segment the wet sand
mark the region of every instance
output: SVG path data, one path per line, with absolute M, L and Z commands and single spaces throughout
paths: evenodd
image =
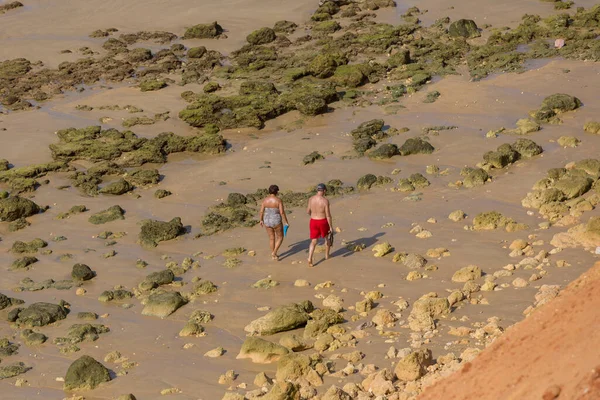
M 273 376 L 275 365 L 260 365 L 235 358 L 245 337 L 244 326 L 265 313 L 257 309 L 310 299 L 320 308 L 322 302 L 316 295 L 334 293 L 343 298 L 346 308 L 362 298 L 361 291 L 379 290 L 385 295 L 378 307 L 394 309 L 391 303 L 402 297 L 411 304 L 425 293 L 434 291 L 445 297 L 447 290 L 463 287 L 450 279 L 456 270 L 473 263 L 489 274 L 514 261 L 507 247 L 512 240 L 533 235 L 545 243 L 534 250 L 550 250 L 551 236 L 567 228 L 535 229 L 542 219 L 521 206 L 521 200 L 547 170 L 580 159 L 596 157 L 600 137 L 582 132 L 583 123 L 600 115 L 600 75 L 596 64 L 554 59 L 522 74 L 500 74 L 472 83 L 467 74 L 445 77 L 427 85 L 427 90 L 437 90 L 443 94 L 434 104 L 422 104 L 426 89 L 404 99 L 397 115 L 386 115 L 379 105 L 353 109 L 340 102 L 332 104 L 333 112 L 311 118 L 304 117 L 298 129 L 287 132 L 286 128 L 302 117 L 295 111 L 268 122 L 264 130 L 230 130 L 222 132 L 232 147 L 222 156 L 170 155 L 168 164 L 154 165 L 164 177 L 158 186 L 135 190 L 138 195 L 83 197 L 76 188 L 57 189 L 70 183 L 65 173 L 49 174 L 49 182 L 34 193 L 34 201 L 51 209 L 30 218 L 31 226 L 18 232 L 8 232 L 5 222 L 0 225 L 0 262 L 7 267 L 16 257 L 8 251 L 15 240 L 46 239 L 53 253 L 40 258 L 30 271 L 5 272 L 0 277 L 0 292 L 30 302 L 64 300 L 71 304 L 71 315 L 63 322 L 41 330 L 52 339 L 64 333 L 81 310 L 107 316 L 97 320 L 112 330 L 93 343 L 80 343 L 81 351 L 65 356 L 50 342 L 36 348 L 22 345 L 18 354 L 5 361 L 22 361 L 34 368 L 23 376 L 28 385 L 15 388 L 15 378 L 0 381 L 3 399 L 50 399 L 66 397 L 60 381 L 70 363 L 84 353 L 101 360 L 114 349 L 138 364 L 126 374 L 84 395 L 86 399 L 112 399 L 123 393 L 133 393 L 139 398 L 220 399 L 228 386 L 217 384 L 218 376 L 233 368 L 239 375 L 233 386 L 246 382 L 250 388 L 255 375 L 262 370 Z M 316 6 L 314 1 L 240 1 L 213 2 L 193 9 L 190 2 L 90 2 L 28 2 L 23 9 L 0 16 L 0 60 L 18 57 L 41 60 L 50 67 L 78 56 L 58 54 L 61 49 L 88 46 L 99 50 L 102 40 L 86 37 L 92 30 L 113 27 L 124 33 L 140 30 L 168 30 L 182 36 L 184 28 L 198 22 L 218 21 L 226 28 L 228 39 L 185 41 L 186 46 L 202 44 L 225 53 L 241 46 L 248 32 L 281 19 L 304 22 Z M 448 170 L 447 176 L 427 176 L 432 186 L 419 190 L 421 202 L 403 201 L 407 194 L 380 188 L 331 200 L 335 226 L 339 228 L 332 259 L 323 263 L 321 254 L 316 254 L 316 269 L 306 268 L 308 220 L 303 209 L 291 209 L 289 234 L 282 247 L 282 261 L 270 261 L 265 232 L 259 227 L 238 229 L 194 240 L 206 210 L 234 192 L 248 193 L 276 182 L 284 190 L 304 191 L 319 182 L 336 178 L 351 186 L 366 172 L 396 178 L 424 172 L 431 163 Z M 176 116 L 186 103 L 179 96 L 185 90 L 199 90 L 200 85 L 172 86 L 158 92 L 143 93 L 123 83 L 109 90 L 98 85 L 79 94 L 70 93 L 45 103 L 39 110 L 0 115 L 0 156 L 19 166 L 52 161 L 48 145 L 57 141 L 55 130 L 99 124 L 101 116 L 113 119 L 102 126 L 121 129 L 121 120 L 132 115 L 124 111 L 76 111 L 75 105 L 131 104 L 144 109 L 143 116 L 170 111 L 171 119 L 131 129 L 141 137 L 152 137 L 165 130 L 188 136 L 194 131 Z M 564 115 L 562 125 L 548 125 L 528 137 L 544 147 L 544 155 L 495 172 L 491 183 L 470 190 L 447 186 L 460 179 L 460 169 L 482 161 L 482 153 L 518 139 L 514 136 L 484 137 L 487 130 L 510 127 L 552 93 L 570 93 L 585 103 L 581 109 Z M 462 317 L 475 324 L 497 315 L 503 328 L 519 322 L 541 284 L 566 285 L 589 267 L 598 256 L 581 249 L 565 249 L 551 260 L 566 259 L 572 267 L 550 268 L 548 275 L 526 288 L 479 293 L 490 305 L 466 304 L 454 311 L 428 346 L 436 356 L 476 346 L 476 339 L 463 344 L 447 334 L 448 326 L 460 326 Z M 197 252 L 201 267 L 180 277 L 187 286 L 195 276 L 215 282 L 219 291 L 187 305 L 165 320 L 141 315 L 142 305 L 134 298 L 129 309 L 98 302 L 100 293 L 117 285 L 133 288 L 149 273 L 162 270 L 168 261 L 179 262 Z M 394 158 L 388 161 L 341 158 L 351 150 L 350 130 L 372 118 L 382 118 L 390 127 L 411 129 L 391 139 L 396 144 L 421 133 L 422 128 L 435 125 L 455 125 L 459 128 L 429 136 L 436 150 L 433 154 Z M 550 4 L 534 1 L 505 3 L 491 8 L 492 2 L 463 2 L 451 11 L 427 1 L 417 6 L 430 11 L 421 18 L 427 23 L 445 15 L 476 18 L 497 25 L 513 25 L 524 12 L 554 13 Z M 439 269 L 426 274 L 430 277 L 411 282 L 404 279 L 409 269 L 391 261 L 391 257 L 373 258 L 370 246 L 386 241 L 398 252 L 425 254 L 430 248 L 447 247 L 452 256 L 428 261 Z M 83 285 L 87 294 L 76 297 L 74 288 L 67 291 L 11 292 L 25 276 L 37 281 L 68 279 L 74 262 L 89 264 L 99 275 Z M 163 242 L 154 250 L 144 250 L 136 243 L 140 220 L 149 218 L 167 221 L 179 215 L 190 232 L 174 241 Z M 341 348 L 340 353 L 361 350 L 367 355 L 363 362 L 390 369 L 391 361 L 383 358 L 389 346 L 410 347 L 410 331 L 397 325 L 392 344 L 372 327 L 356 348 Z M 463 229 L 479 212 L 496 210 L 532 227 L 522 232 L 476 232 Z M 206 309 L 216 317 L 205 325 L 207 336 L 199 338 L 182 338 L 177 335 L 193 310 Z M 125 220 L 96 226 L 87 223 L 89 215 L 116 203 L 126 210 Z M 223 268 L 222 250 L 239 246 L 256 251 L 256 256 L 241 255 L 242 264 L 234 269 Z M 128 233 L 111 248 L 96 236 L 104 230 Z M 61 221 L 54 218 L 76 204 L 85 204 L 90 211 Z M 582 146 L 564 150 L 555 141 L 564 134 L 581 138 Z M 260 291 L 249 286 L 268 275 L 281 283 L 275 288 Z M 332 154 L 312 165 L 301 166 L 303 156 L 315 150 Z M 420 240 L 408 232 L 414 222 L 431 231 L 434 237 Z M 6 311 L 0 311 L 0 337 L 19 335 L 6 321 Z M 363 380 L 358 374 L 343 379 L 325 377 L 325 387 Z M 363 252 L 350 252 L 340 245 L 342 241 L 364 243 L 367 247 Z M 450 222 L 447 215 L 458 208 L 469 215 L 464 222 Z M 227 351 L 221 358 L 207 359 L 203 354 L 220 345 Z M 377 12 L 382 20 L 392 22 L 400 11 L 384 9 Z M 152 196 L 157 187 L 174 193 L 161 201 Z M 528 278 L 532 271 L 517 270 L 513 276 L 500 281 L 509 283 L 516 277 Z M 313 286 L 326 280 L 336 283 L 332 288 L 315 291 Z M 172 387 L 182 389 L 180 394 L 160 396 L 160 390 Z M 293 287 L 295 279 L 308 279 L 310 288 Z M 135 266 L 137 258 L 150 263 L 143 271 Z M 372 317 L 343 325 L 351 330 Z M 107 260 L 101 255 L 114 248 L 118 255 Z M 376 90 L 386 83 L 366 84 L 365 89 Z M 67 241 L 52 242 L 56 235 L 66 235 Z M 60 254 L 73 254 L 70 260 L 59 261 Z M 586 212 L 581 221 L 599 212 Z M 406 320 L 410 309 L 403 312 L 400 321 Z M 402 169 L 399 175 L 389 175 L 396 168 Z M 277 341 L 281 334 L 267 339 Z

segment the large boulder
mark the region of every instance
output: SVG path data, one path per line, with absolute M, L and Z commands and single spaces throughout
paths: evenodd
M 30 200 L 17 196 L 11 196 L 11 197 L 0 199 L 0 221 L 12 222 L 21 218 L 25 218 L 39 213 L 41 209 L 37 204 Z
M 415 302 L 408 319 L 410 329 L 417 332 L 427 331 L 435 328 L 435 319 L 450 312 L 450 304 L 447 298 L 427 297 L 423 297 Z
M 78 263 L 73 266 L 71 275 L 74 280 L 81 281 L 86 281 L 92 279 L 95 275 L 95 274 L 91 269 L 90 267 L 84 264 Z
M 564 194 L 567 199 L 572 199 L 580 196 L 584 194 L 590 190 L 594 181 L 588 177 L 580 176 L 565 175 L 564 177 L 559 180 L 555 183 L 554 187 Z
M 271 335 L 275 333 L 291 330 L 306 325 L 309 319 L 309 312 L 313 312 L 313 304 L 309 301 L 301 303 L 295 303 L 278 307 L 265 315 L 253 321 L 244 328 L 247 333 L 261 335 Z
M 266 27 L 264 27 L 254 31 L 247 36 L 247 41 L 252 45 L 260 45 L 267 44 L 272 42 L 276 39 L 276 35 L 273 29 Z
M 69 310 L 62 305 L 52 304 L 53 303 L 38 302 L 40 303 L 35 303 L 17 313 L 17 317 L 15 321 L 19 326 L 26 327 L 35 327 L 44 326 L 66 318 Z
M 423 139 L 419 138 L 408 138 L 405 142 L 399 149 L 400 154 L 404 156 L 415 154 L 430 154 L 434 152 L 434 147 L 430 143 Z
M 480 35 L 478 28 L 476 24 L 473 20 L 464 19 L 460 19 L 450 24 L 448 31 L 449 35 L 455 37 L 472 38 L 479 37 Z
M 140 290 L 150 290 L 158 287 L 162 285 L 166 285 L 172 283 L 175 277 L 175 275 L 173 271 L 169 269 L 164 270 L 155 272 L 148 275 L 139 285 Z
M 30 242 L 26 242 L 18 241 L 14 242 L 10 251 L 16 254 L 29 253 L 36 253 L 40 248 L 44 248 L 48 245 L 46 241 L 41 239 L 37 238 Z
M 101 384 L 111 380 L 109 370 L 100 363 L 90 356 L 84 355 L 72 363 L 68 369 L 64 381 L 64 390 L 72 391 L 77 390 L 89 390 L 94 389 Z
M 466 188 L 471 188 L 479 186 L 484 185 L 489 178 L 488 173 L 484 170 L 480 168 L 475 168 L 468 173 L 465 177 L 463 184 Z
M 368 153 L 368 157 L 372 159 L 379 160 L 388 159 L 394 156 L 399 154 L 398 148 L 395 144 L 387 143 L 382 145 L 376 149 Z
M 223 29 L 216 21 L 209 24 L 198 24 L 186 29 L 183 39 L 199 39 L 216 38 L 223 33 Z
M 469 265 L 460 269 L 453 274 L 452 279 L 453 282 L 463 283 L 471 280 L 475 280 L 481 277 L 482 273 L 481 269 L 477 266 L 473 265 Z
M 159 242 L 173 239 L 185 232 L 180 217 L 177 217 L 168 222 L 152 220 L 143 220 L 139 238 L 141 245 L 145 247 L 156 247 Z
M 288 381 L 294 381 L 308 373 L 311 369 L 311 359 L 306 354 L 291 353 L 281 357 L 277 363 L 276 379 L 281 382 Z
M 156 292 L 150 295 L 142 311 L 142 315 L 151 316 L 155 316 L 161 318 L 166 318 L 188 302 L 184 299 L 179 292 L 165 292 Z
M 432 364 L 432 352 L 428 349 L 416 351 L 402 358 L 396 365 L 394 372 L 398 380 L 405 382 L 412 381 L 420 378 L 426 374 L 428 366 Z
M 99 190 L 99 193 L 117 195 L 121 195 L 130 191 L 134 189 L 134 186 L 124 179 L 122 178 L 106 186 Z
M 372 174 L 367 174 L 363 176 L 357 181 L 357 188 L 360 190 L 367 190 L 371 188 L 377 181 L 377 176 L 376 176 Z
M 285 347 L 257 337 L 248 337 L 244 342 L 240 351 L 236 359 L 244 359 L 248 358 L 255 363 L 269 363 L 277 361 L 280 357 L 289 353 L 289 350 Z
M 522 157 L 526 158 L 530 158 L 535 156 L 541 154 L 543 151 L 542 147 L 537 144 L 533 141 L 529 139 L 521 138 L 516 141 L 516 142 L 512 144 L 512 148 L 519 153 Z

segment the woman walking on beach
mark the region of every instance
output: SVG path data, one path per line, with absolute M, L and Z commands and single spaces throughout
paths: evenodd
M 271 185 L 268 190 L 270 194 L 262 201 L 259 218 L 260 225 L 265 227 L 266 230 L 269 237 L 272 259 L 278 261 L 279 257 L 277 253 L 283 241 L 284 235 L 284 225 L 289 226 L 288 220 L 284 208 L 282 200 L 278 197 L 279 187 L 276 185 Z

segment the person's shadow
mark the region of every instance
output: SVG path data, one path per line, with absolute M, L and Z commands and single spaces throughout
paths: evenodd
M 372 236 L 358 239 L 352 241 L 334 251 L 329 257 L 347 257 L 352 255 L 356 252 L 350 249 L 355 246 L 359 246 L 365 249 L 374 245 L 382 235 L 386 235 L 383 231 Z M 287 250 L 279 254 L 280 260 L 297 254 L 301 252 L 308 252 L 309 247 L 311 240 L 307 239 L 289 245 Z M 334 248 L 336 247 L 336 243 L 334 241 Z M 337 243 L 338 247 L 339 243 Z

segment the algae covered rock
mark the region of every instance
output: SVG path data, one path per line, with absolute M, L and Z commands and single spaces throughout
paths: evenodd
M 153 79 L 149 80 L 145 80 L 141 82 L 140 82 L 139 86 L 141 91 L 143 92 L 152 91 L 156 91 L 161 89 L 167 86 L 167 83 L 163 80 L 156 80 Z
M 69 310 L 62 305 L 40 302 L 39 303 L 35 303 L 17 313 L 15 322 L 20 326 L 27 327 L 32 327 L 45 326 L 55 322 L 66 318 Z
M 250 334 L 265 335 L 271 335 L 275 333 L 291 330 L 306 325 L 309 319 L 309 312 L 312 312 L 314 306 L 308 301 L 301 303 L 296 303 L 278 307 L 265 315 L 253 321 L 243 329 Z
M 181 219 L 181 218 L 177 217 L 168 222 L 153 220 L 146 220 L 142 222 L 141 230 L 139 235 L 139 239 L 142 246 L 149 247 L 156 247 L 159 242 L 173 239 L 185 232 Z
M 590 178 L 586 176 L 574 176 L 570 175 L 566 175 L 560 179 L 554 184 L 554 188 L 558 190 L 563 193 L 566 199 L 572 199 L 580 196 L 584 194 L 590 190 L 594 181 Z
M 120 195 L 124 194 L 134 189 L 133 185 L 132 185 L 127 181 L 121 178 L 121 179 L 108 185 L 99 190 L 99 193 L 105 194 Z
M 163 189 L 159 189 L 155 191 L 154 196 L 155 198 L 160 199 L 170 196 L 173 193 L 168 190 Z
M 484 185 L 489 178 L 488 173 L 484 170 L 480 168 L 476 168 L 469 172 L 466 176 L 463 182 L 463 185 L 468 188 L 472 188 L 478 186 Z
M 384 121 L 380 119 L 374 119 L 361 123 L 358 127 L 351 131 L 351 135 L 353 139 L 353 145 L 355 150 L 361 155 L 376 145 L 378 139 L 386 137 L 382 129 L 384 125 Z
M 512 219 L 504 216 L 500 213 L 496 211 L 489 212 L 483 212 L 477 215 L 473 220 L 473 228 L 476 230 L 492 230 L 500 228 L 505 228 L 508 232 L 520 230 L 527 229 L 527 225 L 517 223 Z
M 194 47 L 190 48 L 187 52 L 187 57 L 192 59 L 197 58 L 201 58 L 207 53 L 207 49 L 203 46 L 198 46 L 200 47 Z
M 151 316 L 155 316 L 161 318 L 166 318 L 188 302 L 183 298 L 179 292 L 155 292 L 149 296 L 144 308 L 142 311 L 142 315 Z
M 90 267 L 84 264 L 83 264 L 78 263 L 74 265 L 72 269 L 71 276 L 74 280 L 81 281 L 86 281 L 92 279 L 95 275 L 96 274 L 92 271 Z
M 327 52 L 318 54 L 309 64 L 307 68 L 307 72 L 313 76 L 322 79 L 327 78 L 333 75 L 335 71 L 339 66 L 347 64 L 348 62 L 347 58 L 340 53 L 329 53 Z
M 435 149 L 430 143 L 423 139 L 419 138 L 408 138 L 405 142 L 399 149 L 400 154 L 404 156 L 415 154 L 431 154 Z
M 313 151 L 313 152 L 307 155 L 303 158 L 303 165 L 306 165 L 313 164 L 315 161 L 324 159 L 324 157 L 317 151 Z
M 137 185 L 144 186 L 158 183 L 160 180 L 160 175 L 157 169 L 136 169 L 128 175 L 127 179 Z
M 254 363 L 269 363 L 277 361 L 280 357 L 289 353 L 290 351 L 285 347 L 257 337 L 248 337 L 244 342 L 240 351 L 236 358 L 237 359 L 244 359 L 249 358 Z
M 14 261 L 11 265 L 9 269 L 12 270 L 28 270 L 30 265 L 31 265 L 39 261 L 36 257 L 26 256 L 18 259 Z
M 448 31 L 449 35 L 454 37 L 473 38 L 481 36 L 478 28 L 476 24 L 473 20 L 464 19 L 460 19 L 450 24 Z
M 536 120 L 544 122 L 556 122 L 558 114 L 574 110 L 581 107 L 582 103 L 578 98 L 564 93 L 556 93 L 545 98 L 542 103 L 541 107 L 537 110 L 533 111 L 531 114 Z
M 371 189 L 371 187 L 379 185 L 383 185 L 392 182 L 391 178 L 380 176 L 379 177 L 372 174 L 367 174 L 360 178 L 357 182 L 357 188 L 360 190 L 367 190 Z
M 387 60 L 387 64 L 391 67 L 397 67 L 411 63 L 410 52 L 408 49 L 400 49 L 395 53 L 390 56 Z
M 336 21 L 323 21 L 314 25 L 312 29 L 313 33 L 320 34 L 330 34 L 335 32 L 341 29 L 341 28 L 340 24 Z
M 368 158 L 379 160 L 388 159 L 396 155 L 400 154 L 398 147 L 394 144 L 386 143 L 373 150 L 368 153 Z
M 41 208 L 34 202 L 28 199 L 17 196 L 11 196 L 11 197 L 0 199 L 0 221 L 4 221 L 11 222 L 34 215 L 40 212 Z
M 431 350 L 427 349 L 418 350 L 402 358 L 395 366 L 394 373 L 399 381 L 406 382 L 413 381 L 418 379 L 427 373 L 427 367 L 433 363 Z
M 186 29 L 183 39 L 204 39 L 217 38 L 223 33 L 223 29 L 216 21 L 209 24 L 198 24 Z
M 533 157 L 542 153 L 543 151 L 542 147 L 537 144 L 532 140 L 528 139 L 521 138 L 511 145 L 522 157 L 529 158 Z
M 332 78 L 333 82 L 340 86 L 350 88 L 355 88 L 364 84 L 367 80 L 367 75 L 364 73 L 369 69 L 365 65 L 359 64 L 353 64 L 351 65 L 341 65 L 337 67 Z
M 13 298 L 11 298 L 1 293 L 0 294 L 0 310 L 16 305 L 23 304 L 24 302 L 25 301 L 19 299 Z
M 148 290 L 159 287 L 159 286 L 168 284 L 172 283 L 175 278 L 175 276 L 172 270 L 166 269 L 167 270 L 159 271 L 155 272 L 148 275 L 139 285 L 140 290 Z
M 584 124 L 584 131 L 589 133 L 596 134 L 600 134 L 600 122 L 591 121 Z
M 298 26 L 296 23 L 290 21 L 284 20 L 280 20 L 282 21 L 277 21 L 274 25 L 273 30 L 278 33 L 283 33 L 290 34 L 294 32 Z
M 47 336 L 41 333 L 35 332 L 33 330 L 29 329 L 24 329 L 21 333 L 21 337 L 24 341 L 26 345 L 30 346 L 34 346 L 42 344 L 46 342 L 48 338 L 47 337 Z
M 27 367 L 24 363 L 20 362 L 0 366 L 0 380 L 11 378 L 23 374 L 32 369 L 31 367 Z
M 390 253 L 393 249 L 391 245 L 387 242 L 385 242 L 373 246 L 372 250 L 374 254 L 374 257 L 382 257 Z
M 93 224 L 102 224 L 118 220 L 126 219 L 124 218 L 125 211 L 120 206 L 116 205 L 110 207 L 107 209 L 100 212 L 94 214 L 89 217 L 88 221 Z
M 254 31 L 247 36 L 246 40 L 252 45 L 260 45 L 267 44 L 272 42 L 276 39 L 276 35 L 273 29 L 266 27 L 264 27 Z
M 83 390 L 90 390 L 94 389 L 101 384 L 111 380 L 109 370 L 100 363 L 90 356 L 84 355 L 72 363 L 69 367 L 65 376 L 64 383 L 64 390 L 72 391 Z
M 577 147 L 580 143 L 581 142 L 578 138 L 571 136 L 561 136 L 557 141 L 559 145 L 566 148 L 567 147 L 573 148 Z
M 16 254 L 31 253 L 35 253 L 41 248 L 47 247 L 48 243 L 42 239 L 36 238 L 30 242 L 26 242 L 18 241 L 14 242 L 10 251 Z

